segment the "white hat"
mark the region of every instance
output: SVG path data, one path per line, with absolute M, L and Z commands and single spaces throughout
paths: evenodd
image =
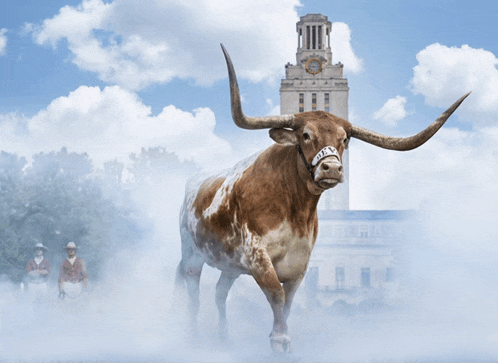
M 44 249 L 42 250 L 46 251 L 49 249 L 46 247 L 42 245 L 44 244 L 40 243 L 36 243 L 36 245 L 34 247 L 35 251 L 37 249 Z
M 63 248 L 68 249 L 77 249 L 77 248 L 74 242 L 68 242 L 68 244 Z

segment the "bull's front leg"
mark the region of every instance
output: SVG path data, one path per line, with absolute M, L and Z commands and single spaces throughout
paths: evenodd
M 279 280 L 275 269 L 267 252 L 262 248 L 254 248 L 251 252 L 251 256 L 247 256 L 249 262 L 252 275 L 264 293 L 271 306 L 274 317 L 273 328 L 270 334 L 270 343 L 273 351 L 278 352 L 286 352 L 290 351 L 290 339 L 288 335 L 288 329 L 286 321 L 287 317 L 285 305 L 286 301 L 285 292 Z
M 289 316 L 291 307 L 293 300 L 298 288 L 300 285 L 304 277 L 304 274 L 303 276 L 295 280 L 283 283 L 283 286 L 285 293 L 284 316 L 286 320 Z

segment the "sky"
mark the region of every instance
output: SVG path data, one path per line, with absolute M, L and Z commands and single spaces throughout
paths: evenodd
M 411 1 L 199 0 L 193 1 L 73 0 L 41 1 L 37 0 L 0 1 L 0 150 L 26 157 L 67 147 L 69 152 L 87 152 L 97 168 L 112 159 L 126 163 L 129 155 L 145 147 L 161 146 L 207 170 L 226 167 L 272 144 L 267 131 L 239 130 L 231 120 L 227 73 L 220 42 L 228 49 L 239 79 L 245 114 L 255 116 L 279 113 L 279 87 L 286 62 L 294 63 L 297 44 L 295 23 L 307 13 L 321 13 L 331 20 L 333 63 L 342 62 L 349 87 L 349 120 L 356 125 L 393 136 L 407 136 L 422 130 L 463 94 L 473 91 L 442 129 L 422 147 L 408 152 L 386 151 L 353 139 L 350 144 L 350 205 L 352 209 L 417 209 L 426 217 L 425 235 L 407 248 L 412 282 L 402 298 L 414 303 L 411 310 L 365 317 L 345 318 L 316 315 L 311 311 L 294 311 L 291 325 L 297 354 L 294 360 L 495 360 L 498 318 L 496 306 L 498 286 L 496 230 L 498 190 L 498 58 L 498 6 L 488 1 Z M 164 179 L 170 189 L 162 195 L 143 193 L 140 205 L 154 216 L 163 215 L 163 226 L 139 255 L 117 256 L 121 261 L 131 261 L 125 271 L 111 272 L 109 280 L 94 289 L 94 298 L 80 314 L 70 312 L 61 320 L 59 307 L 38 310 L 29 304 L 16 307 L 15 293 L 2 284 L 0 298 L 14 302 L 3 306 L 4 326 L 10 360 L 103 360 L 164 360 L 166 350 L 171 360 L 276 360 L 254 346 L 268 347 L 270 313 L 265 300 L 246 279 L 235 284 L 228 317 L 233 320 L 233 350 L 213 352 L 209 346 L 215 312 L 214 300 L 206 299 L 201 329 L 207 341 L 191 350 L 183 341 L 184 321 L 170 306 L 182 306 L 182 302 L 164 299 L 173 295 L 171 278 L 179 258 L 177 219 L 183 181 L 171 174 Z M 43 336 L 23 327 L 46 318 L 54 322 Z M 78 344 L 57 333 L 78 325 Z M 217 283 L 214 272 L 206 269 L 208 287 Z M 154 278 L 140 264 L 150 260 Z M 44 353 L 26 349 L 26 341 Z M 167 269 L 167 284 L 160 280 Z M 106 337 L 117 337 L 113 346 Z
M 296 42 L 295 23 L 306 13 L 322 13 L 333 23 L 332 43 L 333 63 L 343 62 L 350 89 L 349 120 L 357 125 L 394 136 L 404 136 L 419 132 L 464 93 L 473 92 L 434 140 L 412 153 L 395 153 L 376 150 L 359 142 L 352 142 L 350 167 L 351 205 L 353 209 L 393 209 L 418 208 L 430 192 L 422 187 L 414 191 L 419 197 L 408 201 L 395 185 L 404 185 L 424 174 L 422 185 L 440 182 L 440 172 L 453 173 L 450 167 L 478 153 L 480 162 L 497 163 L 493 149 L 483 150 L 483 144 L 492 145 L 498 133 L 498 83 L 496 30 L 498 7 L 483 1 L 384 1 L 380 4 L 367 1 L 300 1 L 296 0 L 256 1 L 167 1 L 137 2 L 129 0 L 104 1 L 100 0 L 38 2 L 23 0 L 0 4 L 0 119 L 1 149 L 28 157 L 36 153 L 57 150 L 64 146 L 71 151 L 88 153 L 97 166 L 114 159 L 126 162 L 129 154 L 143 147 L 164 146 L 184 160 L 190 158 L 204 167 L 224 167 L 271 144 L 266 131 L 237 130 L 230 117 L 227 73 L 219 44 L 223 42 L 232 57 L 239 79 L 245 113 L 249 115 L 279 114 L 279 85 L 287 62 L 295 63 Z M 457 182 L 461 187 L 472 181 L 473 168 L 462 167 L 463 177 Z M 435 185 L 436 189 L 445 189 L 445 185 Z

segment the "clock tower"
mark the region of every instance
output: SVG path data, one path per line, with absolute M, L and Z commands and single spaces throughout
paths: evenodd
M 307 14 L 296 24 L 297 36 L 296 66 L 289 63 L 285 66 L 285 79 L 281 80 L 280 95 L 280 104 L 281 114 L 293 114 L 310 111 L 326 111 L 347 120 L 348 116 L 348 98 L 349 90 L 347 79 L 343 78 L 343 63 L 333 64 L 330 43 L 332 24 L 327 17 L 320 14 Z M 345 182 L 324 193 L 321 199 L 319 209 L 336 209 L 345 210 L 349 209 L 349 162 L 348 151 L 345 150 L 342 161 L 345 171 Z

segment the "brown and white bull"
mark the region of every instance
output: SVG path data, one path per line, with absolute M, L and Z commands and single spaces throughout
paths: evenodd
M 402 151 L 417 148 L 431 138 L 468 95 L 464 96 L 457 101 L 427 128 L 418 134 L 407 138 L 394 138 L 381 135 L 353 125 L 344 119 L 322 111 L 298 113 L 294 115 L 262 117 L 247 117 L 242 112 L 239 89 L 230 57 L 222 45 L 229 73 L 232 116 L 236 125 L 245 129 L 269 129 L 270 136 L 276 143 L 259 154 L 240 162 L 232 169 L 204 180 L 189 181 L 180 217 L 182 248 L 182 258 L 177 269 L 177 282 L 187 281 L 191 314 L 195 322 L 199 306 L 199 282 L 204 262 L 222 271 L 216 287 L 216 302 L 219 312 L 220 330 L 226 330 L 226 299 L 231 286 L 240 274 L 249 274 L 253 277 L 269 301 L 274 315 L 273 328 L 269 337 L 273 351 L 286 351 L 290 349 L 290 340 L 286 321 L 297 289 L 306 273 L 309 260 L 318 232 L 317 206 L 321 193 L 341 183 L 345 179 L 341 159 L 351 137 L 383 148 Z

